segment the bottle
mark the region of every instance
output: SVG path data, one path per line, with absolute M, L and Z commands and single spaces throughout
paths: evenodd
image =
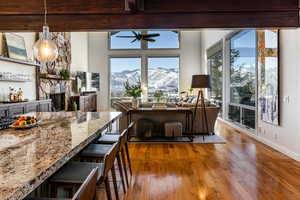
M 23 101 L 23 92 L 21 88 L 19 88 L 19 91 L 17 93 L 17 101 L 21 101 L 19 102 Z
M 10 87 L 9 88 L 9 101 L 12 101 L 13 103 L 14 99 L 14 88 Z

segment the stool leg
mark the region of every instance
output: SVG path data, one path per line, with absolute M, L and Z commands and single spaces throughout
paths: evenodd
M 112 200 L 111 191 L 110 192 L 110 187 L 108 179 L 108 178 L 107 176 L 104 180 L 106 193 L 107 197 L 108 200 Z
M 57 198 L 57 188 L 56 184 L 50 184 L 50 197 L 55 198 Z
M 119 153 L 121 152 L 118 152 L 116 156 L 119 170 L 122 183 L 123 187 L 124 193 L 126 193 L 126 188 L 124 179 L 123 168 L 121 162 Z
M 128 162 L 129 168 L 131 175 L 132 176 L 131 160 L 130 159 L 128 145 L 126 141 L 125 146 L 126 154 Z
M 121 157 L 122 161 L 125 174 L 126 181 L 127 183 L 128 188 L 129 186 L 128 176 L 126 162 L 123 148 L 121 148 L 120 153 L 121 153 Z
M 115 192 L 116 200 L 119 200 L 119 196 L 118 191 L 117 182 L 116 178 L 115 169 L 114 165 L 113 165 L 111 170 L 113 182 Z

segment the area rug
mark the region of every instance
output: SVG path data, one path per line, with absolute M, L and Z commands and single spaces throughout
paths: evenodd
M 129 140 L 129 142 L 143 143 L 187 143 L 212 144 L 224 144 L 226 143 L 224 139 L 218 135 L 213 135 L 209 136 L 195 136 L 192 142 L 189 137 L 184 137 L 166 138 L 159 137 L 151 138 L 147 138 L 131 137 Z

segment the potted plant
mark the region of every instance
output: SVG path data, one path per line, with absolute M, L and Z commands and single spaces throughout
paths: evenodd
M 138 97 L 140 97 L 142 92 L 141 86 L 141 82 L 140 81 L 135 84 L 130 85 L 129 81 L 127 80 L 124 85 L 125 91 L 125 95 L 128 96 L 132 97 L 132 106 L 133 108 L 137 108 L 138 106 Z
M 70 78 L 70 73 L 68 69 L 61 69 L 59 73 L 61 77 L 65 80 L 71 79 Z
M 157 103 L 159 103 L 160 102 L 161 98 L 163 95 L 164 94 L 160 91 L 156 91 L 154 94 L 154 97 Z

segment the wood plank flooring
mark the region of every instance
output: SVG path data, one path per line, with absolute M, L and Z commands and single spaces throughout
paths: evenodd
M 130 143 L 130 150 L 133 167 L 133 175 L 131 179 L 131 184 L 126 194 L 122 194 L 123 192 L 120 186 L 120 194 L 124 200 L 207 200 L 209 199 L 216 200 L 296 200 L 300 199 L 300 163 L 291 159 L 280 153 L 262 144 L 230 127 L 222 122 L 217 121 L 217 129 L 220 135 L 226 140 L 226 144 L 152 144 Z M 102 188 L 98 193 L 98 199 L 105 200 L 105 194 Z

